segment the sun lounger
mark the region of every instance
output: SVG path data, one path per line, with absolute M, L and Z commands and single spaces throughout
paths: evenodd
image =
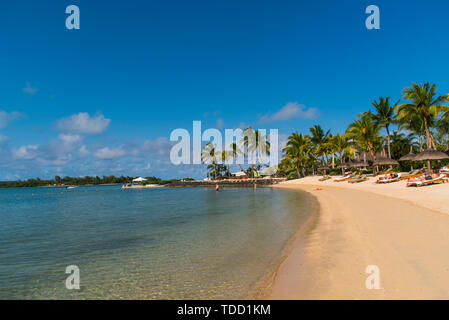
M 352 175 L 347 175 L 342 177 L 336 178 L 335 177 L 334 182 L 341 182 L 346 181 L 352 178 Z
M 392 174 L 396 172 L 391 170 L 390 170 L 388 171 L 380 172 L 379 175 L 383 175 Z
M 440 173 L 449 174 L 449 167 L 447 166 L 444 167 L 440 169 Z
M 390 178 L 385 177 L 381 177 L 375 182 L 378 184 L 383 184 L 396 182 L 406 179 L 402 177 L 405 175 L 401 173 L 400 173 L 395 177 L 394 178 L 388 177 Z M 407 178 L 409 177 L 408 175 Z
M 318 180 L 321 182 L 323 182 L 331 179 L 331 177 L 329 176 L 324 176 Z
M 407 187 L 413 186 L 420 187 L 422 186 L 429 185 L 437 183 L 443 183 L 448 182 L 449 179 L 443 174 L 438 174 L 438 176 L 428 180 L 426 179 L 425 178 L 414 181 L 410 181 L 407 183 Z
M 362 175 L 362 176 L 351 178 L 353 179 L 348 180 L 348 183 L 354 184 L 352 183 L 358 183 L 363 182 L 368 180 L 368 178 L 366 176 Z

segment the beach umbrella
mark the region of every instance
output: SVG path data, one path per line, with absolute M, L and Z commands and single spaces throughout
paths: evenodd
M 399 161 L 413 161 L 416 157 L 417 155 L 412 152 L 410 152 L 410 153 L 400 158 Z
M 399 165 L 399 163 L 395 160 L 384 157 L 379 157 L 381 158 L 376 159 L 373 164 L 375 166 L 388 166 Z
M 342 170 L 342 175 L 344 175 L 344 169 L 346 168 L 350 168 L 352 163 L 350 160 L 348 162 L 342 163 L 338 166 L 337 167 L 337 168 L 341 168 Z
M 362 161 L 356 160 L 354 161 L 350 164 L 351 169 L 352 168 L 359 168 L 368 166 L 368 164 Z
M 329 170 L 331 169 L 327 166 L 323 166 L 321 167 L 320 167 L 316 170 L 320 171 L 324 171 L 324 175 L 326 175 L 328 169 Z
M 413 161 L 417 162 L 420 161 L 427 161 L 428 173 L 431 174 L 431 161 L 434 160 L 445 160 L 449 159 L 449 155 L 443 152 L 440 152 L 436 150 L 432 149 L 427 149 L 416 156 Z

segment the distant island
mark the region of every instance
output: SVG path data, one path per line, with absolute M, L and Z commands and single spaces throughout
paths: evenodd
M 0 181 L 0 188 L 27 187 L 63 186 L 84 185 L 96 185 L 119 184 L 131 183 L 135 177 L 125 176 L 121 176 L 117 177 L 112 175 L 110 176 L 105 176 L 101 177 L 97 176 L 93 177 L 89 176 L 81 177 L 68 177 L 70 176 L 63 177 L 57 176 L 53 179 L 48 180 L 37 178 L 33 178 L 25 180 L 9 181 Z M 186 181 L 195 180 L 191 178 L 164 180 L 157 177 L 146 177 L 145 184 L 154 184 L 165 185 L 173 182 L 182 181 L 180 180 Z

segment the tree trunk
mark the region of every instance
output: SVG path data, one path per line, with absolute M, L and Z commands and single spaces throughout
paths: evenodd
M 422 134 L 419 134 L 419 142 L 420 152 L 424 151 L 422 149 Z
M 214 176 L 215 174 L 214 178 L 216 181 L 217 177 L 216 165 L 214 162 Z
M 390 140 L 390 136 L 389 127 L 387 124 L 386 128 L 387 134 L 387 140 L 388 152 L 388 156 L 390 160 L 391 158 L 391 153 Z
M 299 167 L 296 167 L 296 171 L 297 171 L 298 178 L 301 178 L 300 171 L 299 172 Z
M 335 155 L 336 154 L 332 153 L 332 167 L 334 170 L 335 166 Z
M 430 149 L 432 148 L 431 142 L 430 131 L 428 127 L 428 124 L 427 119 L 428 118 L 424 117 L 424 122 L 426 135 L 427 141 L 427 148 Z

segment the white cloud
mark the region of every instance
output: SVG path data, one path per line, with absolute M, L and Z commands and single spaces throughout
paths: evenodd
M 126 151 L 121 147 L 112 148 L 108 147 L 104 147 L 94 152 L 94 156 L 99 159 L 113 159 L 122 157 L 126 155 Z
M 13 149 L 12 153 L 14 158 L 19 159 L 30 160 L 36 158 L 37 156 L 38 145 L 26 145 L 28 146 L 23 146 L 17 149 Z
M 289 102 L 277 112 L 271 115 L 267 114 L 259 118 L 259 123 L 262 124 L 267 123 L 284 121 L 289 120 L 294 118 L 307 119 L 313 119 L 317 118 L 319 114 L 319 110 L 316 108 L 307 108 L 303 105 L 299 104 L 296 102 Z
M 171 148 L 174 143 L 175 142 L 171 142 L 165 137 L 160 137 L 155 140 L 152 141 L 148 140 L 145 141 L 142 146 L 142 151 L 146 153 L 149 156 L 153 158 L 162 158 L 169 155 L 170 151 Z
M 0 129 L 2 129 L 6 127 L 10 122 L 22 116 L 24 116 L 20 113 L 15 111 L 11 112 L 7 112 L 2 110 L 0 110 Z
M 48 159 L 42 158 L 40 157 L 36 159 L 37 163 L 43 166 L 63 166 L 67 164 L 71 159 L 71 155 L 69 154 L 70 155 L 66 156 L 59 157 L 55 159 Z
M 56 154 L 63 154 L 72 152 L 82 144 L 83 138 L 82 136 L 74 134 L 59 134 L 58 136 L 58 140 L 55 140 L 51 141 L 49 145 L 52 152 Z
M 63 132 L 75 133 L 84 134 L 100 134 L 104 132 L 108 127 L 111 120 L 106 118 L 102 114 L 98 114 L 92 118 L 88 113 L 78 113 L 65 118 L 59 120 L 56 124 L 57 129 Z
M 38 88 L 34 86 L 33 86 L 28 82 L 26 82 L 26 86 L 23 88 L 22 89 L 23 92 L 27 94 L 32 95 L 36 94 L 38 92 Z
M 85 156 L 89 155 L 90 152 L 89 151 L 86 146 L 87 145 L 82 145 L 78 150 L 79 154 L 84 157 Z

